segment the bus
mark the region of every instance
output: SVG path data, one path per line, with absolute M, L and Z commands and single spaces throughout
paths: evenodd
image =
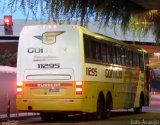
M 112 110 L 121 109 L 132 109 L 136 113 L 140 113 L 143 106 L 149 106 L 149 82 L 147 73 L 148 55 L 146 51 L 118 40 L 93 32 L 83 27 L 76 25 L 38 25 L 34 26 L 25 26 L 22 30 L 20 34 L 18 49 L 17 70 L 17 90 L 16 103 L 18 111 L 23 111 L 36 112 L 40 113 L 41 119 L 45 121 L 53 119 L 65 117 L 69 114 L 87 114 L 98 120 L 108 118 L 110 115 Z

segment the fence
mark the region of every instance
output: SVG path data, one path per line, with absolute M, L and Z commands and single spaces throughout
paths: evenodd
M 12 67 L 4 66 L 0 66 L 0 119 L 4 119 L 12 117 L 25 117 L 27 116 L 38 115 L 34 113 L 26 113 L 18 112 L 16 108 L 16 68 Z

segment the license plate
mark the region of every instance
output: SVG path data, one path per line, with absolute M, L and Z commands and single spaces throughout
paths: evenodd
M 52 93 L 59 92 L 59 89 L 55 88 L 53 89 L 49 89 L 49 92 Z

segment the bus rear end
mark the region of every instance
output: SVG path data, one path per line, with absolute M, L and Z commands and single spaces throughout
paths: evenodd
M 17 105 L 17 109 L 21 111 L 27 111 L 44 113 L 49 112 L 79 112 L 83 111 L 83 84 L 81 76 L 81 60 L 82 58 L 80 52 L 80 30 L 72 26 L 65 27 L 63 26 L 44 25 L 40 26 L 30 26 L 24 27 L 20 35 L 19 46 L 18 50 L 17 73 L 17 97 L 16 101 Z

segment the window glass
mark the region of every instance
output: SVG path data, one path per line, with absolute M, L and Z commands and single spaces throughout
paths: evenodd
M 92 56 L 91 45 L 91 41 L 87 38 L 85 38 L 84 41 L 84 48 L 85 58 L 90 58 L 91 60 Z
M 140 53 L 137 53 L 137 65 L 139 68 L 140 64 Z
M 143 58 L 143 53 L 138 52 L 130 50 L 129 48 L 125 48 L 122 46 L 117 44 L 115 45 L 114 43 L 114 45 L 106 41 L 103 41 L 90 36 L 84 35 L 84 48 L 85 60 L 90 61 L 88 62 L 99 63 L 103 63 L 116 64 L 130 66 L 138 67 L 142 68 L 144 67 Z M 148 64 L 148 53 L 147 55 L 146 53 L 144 58 L 146 63 Z
M 97 61 L 101 61 L 102 59 L 101 48 L 101 44 L 100 43 L 95 41 L 95 53 L 96 59 Z M 93 49 L 93 51 L 94 51 L 94 50 Z
M 140 68 L 143 69 L 144 69 L 143 56 L 142 52 L 141 54 L 140 52 Z
M 112 46 L 108 44 L 107 45 L 107 62 L 109 63 L 113 63 L 113 55 Z
M 101 44 L 102 54 L 102 62 L 105 63 L 107 62 L 107 45 L 103 43 Z
M 122 64 L 122 52 L 120 47 L 117 47 L 117 51 L 116 49 L 117 55 L 117 64 Z
M 145 53 L 145 57 L 144 55 L 145 59 L 145 64 L 149 64 L 149 58 L 148 54 Z
M 113 59 L 113 63 L 116 64 L 117 62 L 117 55 L 116 48 L 117 47 L 113 46 L 112 52 L 113 56 L 112 54 Z
M 126 65 L 126 53 L 124 48 L 121 49 L 122 53 L 122 57 L 121 55 L 122 59 L 122 65 Z
M 95 59 L 96 61 L 96 50 L 97 52 L 96 47 L 96 43 L 93 39 L 91 42 L 91 47 L 92 59 Z
M 130 66 L 133 66 L 133 52 L 131 51 L 129 51 L 130 61 Z
M 133 66 L 135 66 L 136 68 L 137 64 L 137 53 L 135 52 L 131 53 L 133 54 Z
M 130 51 L 128 50 L 126 50 L 126 65 L 129 66 L 130 66 Z

